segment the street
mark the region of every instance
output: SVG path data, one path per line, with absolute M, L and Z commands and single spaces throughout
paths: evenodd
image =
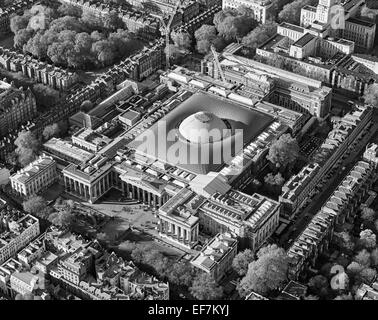
M 295 239 L 297 238 L 314 216 L 321 208 L 329 197 L 331 196 L 335 189 L 341 182 L 365 151 L 365 147 L 360 150 L 353 151 L 344 161 L 340 166 L 340 168 L 345 167 L 345 170 L 337 170 L 330 181 L 322 188 L 322 192 L 314 197 L 309 204 L 299 215 L 299 216 L 282 234 L 279 242 L 281 246 L 287 250 Z M 377 125 L 375 125 L 375 129 L 370 132 L 374 132 L 374 136 L 370 133 L 365 136 L 360 143 L 360 145 L 365 146 L 370 139 L 376 141 L 377 137 Z

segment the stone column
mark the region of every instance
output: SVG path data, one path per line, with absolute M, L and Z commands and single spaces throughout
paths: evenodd
M 181 235 L 181 227 L 179 226 L 177 226 L 177 232 L 176 232 L 178 240 L 180 239 Z
M 135 186 L 133 185 L 131 185 L 132 197 L 134 200 L 135 198 Z
M 91 200 L 88 198 L 90 198 L 89 195 L 89 186 L 85 185 L 84 186 L 84 191 L 85 199 Z

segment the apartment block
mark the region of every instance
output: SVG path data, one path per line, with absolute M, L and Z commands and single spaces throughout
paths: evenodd
M 31 215 L 25 215 L 5 205 L 1 210 L 0 215 L 1 228 L 0 229 L 0 263 L 2 263 L 11 257 L 15 256 L 17 252 L 31 242 L 34 238 L 38 236 L 40 232 L 39 225 L 39 220 Z
M 36 101 L 34 96 L 30 89 L 17 88 L 12 84 L 2 81 L 0 81 L 0 136 L 5 136 L 9 133 L 19 128 L 19 126 L 31 120 L 36 116 L 37 112 Z

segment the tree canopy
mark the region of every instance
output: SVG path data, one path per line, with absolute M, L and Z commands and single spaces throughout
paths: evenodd
M 369 229 L 366 229 L 360 232 L 360 238 L 359 242 L 364 248 L 371 249 L 375 248 L 377 244 L 376 243 L 376 236 L 373 232 L 373 231 Z
M 18 136 L 14 143 L 17 148 L 15 152 L 18 156 L 18 160 L 20 164 L 24 167 L 36 159 L 38 153 L 40 149 L 40 142 L 31 131 L 20 131 Z
M 285 5 L 278 15 L 279 20 L 293 24 L 298 25 L 300 24 L 301 10 L 304 6 L 308 5 L 312 5 L 318 2 L 316 1 L 318 0 L 295 0 Z
M 375 107 L 378 107 L 378 84 L 376 83 L 372 83 L 374 84 L 369 85 L 363 96 L 365 103 L 369 104 Z
M 276 245 L 269 245 L 259 250 L 257 254 L 258 259 L 250 263 L 246 276 L 241 281 L 238 287 L 239 295 L 244 296 L 253 291 L 265 296 L 272 290 L 281 288 L 287 279 L 288 265 L 288 258 L 284 249 L 280 248 Z
M 203 54 L 207 54 L 210 50 L 211 45 L 214 44 L 214 43 L 218 36 L 217 35 L 217 31 L 215 27 L 216 26 L 207 25 L 203 25 L 198 29 L 196 30 L 194 36 L 196 40 L 197 46 L 197 51 Z
M 45 127 L 45 128 L 43 132 L 43 136 L 45 140 L 48 140 L 53 137 L 58 137 L 60 133 L 60 129 L 58 124 L 56 123 L 53 124 Z
M 31 196 L 31 197 L 22 203 L 24 211 L 25 211 L 38 217 L 43 218 L 47 218 L 49 213 L 48 212 L 47 204 L 45 199 L 43 197 L 39 196 Z
M 198 275 L 194 280 L 192 286 L 190 287 L 190 291 L 193 296 L 194 297 L 199 300 L 214 300 L 222 298 L 223 294 L 223 288 L 217 285 L 216 281 L 214 280 L 212 276 L 203 272 L 198 274 Z
M 269 154 L 267 155 L 267 159 L 277 167 L 277 168 L 284 169 L 293 164 L 297 160 L 299 153 L 299 148 L 297 140 L 294 138 L 292 138 L 290 134 L 284 134 L 276 141 L 270 146 L 269 150 Z
M 233 269 L 240 275 L 243 276 L 247 273 L 249 264 L 254 260 L 254 256 L 253 252 L 249 249 L 245 249 L 245 250 L 238 253 L 233 260 L 232 265 Z
M 71 226 L 74 220 L 74 214 L 69 211 L 65 210 L 61 211 L 58 211 L 51 214 L 50 213 L 49 220 L 50 222 L 55 225 L 63 228 L 67 228 Z
M 242 41 L 243 45 L 244 45 L 249 48 L 253 51 L 259 46 L 261 45 L 275 34 L 277 30 L 277 23 L 273 21 L 267 21 L 266 23 L 258 26 L 243 37 Z
M 21 49 L 25 52 L 41 59 L 47 59 L 56 64 L 66 67 L 85 69 L 92 67 L 102 67 L 114 63 L 116 59 L 124 58 L 142 47 L 141 42 L 125 29 L 124 23 L 119 17 L 117 12 L 110 12 L 102 20 L 86 10 L 82 13 L 69 5 L 64 4 L 56 10 L 39 5 L 34 6 L 29 10 L 25 11 L 22 16 L 15 16 L 11 18 L 11 28 L 15 35 L 15 47 Z

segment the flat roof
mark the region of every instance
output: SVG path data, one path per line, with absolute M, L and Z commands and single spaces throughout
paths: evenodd
M 351 22 L 352 23 L 361 25 L 372 28 L 373 26 L 374 28 L 375 23 L 369 21 L 364 19 L 352 17 L 351 17 L 347 19 L 347 22 Z
M 199 174 L 206 174 L 211 171 L 219 171 L 224 164 L 230 159 L 224 158 L 220 148 L 226 148 L 236 153 L 241 150 L 234 150 L 235 142 L 234 136 L 205 145 L 190 143 L 178 137 L 168 139 L 168 134 L 171 134 L 178 129 L 182 121 L 188 117 L 198 112 L 203 111 L 213 114 L 219 118 L 227 121 L 234 131 L 238 130 L 243 133 L 243 144 L 248 143 L 257 136 L 273 121 L 272 117 L 256 110 L 252 110 L 227 99 L 222 99 L 208 93 L 196 93 L 180 104 L 163 118 L 151 126 L 149 132 L 153 133 L 152 140 L 154 147 L 148 148 L 151 150 L 139 150 L 138 148 L 143 146 L 146 137 L 143 132 L 127 145 L 130 149 L 135 149 L 155 159 L 168 163 L 170 159 L 167 156 L 167 152 L 172 145 L 179 147 L 188 151 L 187 153 L 181 151 L 174 165 L 189 172 Z M 165 137 L 158 135 L 159 124 L 164 123 L 166 128 Z M 202 154 L 207 151 L 209 155 L 209 160 L 203 161 Z M 214 155 L 222 157 L 221 161 L 212 161 Z M 163 146 L 162 139 L 166 139 L 166 145 L 159 151 L 160 146 Z
M 44 147 L 65 155 L 76 160 L 80 162 L 83 162 L 87 160 L 93 156 L 93 154 L 92 153 L 77 147 L 67 141 L 55 138 L 53 138 L 45 143 L 44 142 Z
M 309 33 L 306 33 L 293 44 L 294 45 L 298 47 L 303 47 L 309 43 L 309 42 L 315 38 L 316 38 L 313 34 Z

